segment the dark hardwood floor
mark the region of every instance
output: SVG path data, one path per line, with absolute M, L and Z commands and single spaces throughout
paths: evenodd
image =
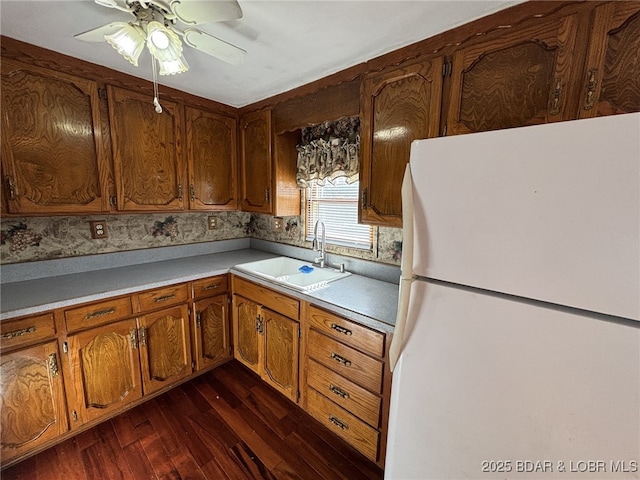
M 287 399 L 263 383 L 260 379 L 234 360 L 220 367 L 22 462 L 2 472 L 2 480 L 151 479 L 264 479 L 340 480 L 380 479 L 384 476 L 382 470 L 339 439 Z

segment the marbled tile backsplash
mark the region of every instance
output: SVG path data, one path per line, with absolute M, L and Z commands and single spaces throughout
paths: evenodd
M 0 264 L 9 264 L 143 249 L 249 237 L 311 249 L 311 242 L 305 241 L 303 217 L 284 217 L 284 232 L 273 231 L 273 216 L 238 212 L 209 213 L 141 214 L 85 216 L 28 217 L 4 218 L 0 221 L 1 242 L 0 249 Z M 398 265 L 401 257 L 402 229 L 374 227 L 374 244 L 371 251 L 328 245 L 327 252 L 389 264 Z M 108 237 L 101 239 L 91 239 L 90 221 L 106 221 Z M 216 229 L 208 229 L 208 217 L 216 217 Z

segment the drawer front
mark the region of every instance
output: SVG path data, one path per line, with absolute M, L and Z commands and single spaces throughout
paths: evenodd
M 308 318 L 311 326 L 328 335 L 369 354 L 380 357 L 384 357 L 384 345 L 385 335 L 315 307 L 310 305 Z
M 380 393 L 382 385 L 383 363 L 321 334 L 313 330 L 309 330 L 308 349 L 308 355 L 315 360 L 346 378 L 373 392 Z
M 53 314 L 49 313 L 41 315 L 19 319 L 2 321 L 0 324 L 0 346 L 3 350 L 8 348 L 26 345 L 45 340 L 55 338 L 55 328 Z
M 295 320 L 299 320 L 299 301 L 295 299 L 278 292 L 254 283 L 245 280 L 239 277 L 233 277 L 233 292 L 252 300 L 272 310 Z
M 193 291 L 194 299 L 199 299 L 217 295 L 217 294 L 225 292 L 228 290 L 228 280 L 227 275 L 221 275 L 219 276 L 211 277 L 199 280 L 193 282 Z
M 133 315 L 130 297 L 121 297 L 91 304 L 76 308 L 65 310 L 65 318 L 68 331 L 72 332 L 126 318 Z
M 179 304 L 187 302 L 189 298 L 189 292 L 187 284 L 179 284 L 150 291 L 138 294 L 137 296 L 138 312 L 144 312 Z
M 315 418 L 335 433 L 352 445 L 370 459 L 375 462 L 377 458 L 379 436 L 379 432 L 364 423 L 314 390 L 309 388 L 308 397 L 308 412 Z
M 363 420 L 374 428 L 378 428 L 379 424 L 381 404 L 381 398 L 344 378 L 336 373 L 312 360 L 309 360 L 307 381 L 308 385 L 351 413 Z

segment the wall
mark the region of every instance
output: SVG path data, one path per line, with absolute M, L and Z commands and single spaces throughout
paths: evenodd
M 304 226 L 302 217 L 284 217 L 286 229 L 283 233 L 273 232 L 271 226 L 273 217 L 242 212 L 218 212 L 210 213 L 143 214 L 86 216 L 28 217 L 5 218 L 0 221 L 1 244 L 0 249 L 0 264 L 10 264 L 134 250 L 251 237 L 311 249 L 311 243 L 304 240 Z M 329 246 L 327 252 L 395 265 L 399 264 L 399 251 L 401 243 L 401 229 L 375 228 L 373 250 L 369 251 Z M 106 220 L 108 237 L 103 239 L 92 239 L 89 221 Z M 209 216 L 216 217 L 216 229 L 208 229 Z

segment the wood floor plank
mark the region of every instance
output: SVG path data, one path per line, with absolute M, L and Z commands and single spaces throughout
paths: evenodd
M 111 423 L 112 423 L 118 439 L 120 446 L 124 447 L 137 440 L 137 436 L 135 430 L 135 425 L 133 421 L 134 417 L 130 412 L 126 412 L 112 419 Z
M 198 385 L 198 389 L 225 421 L 244 441 L 252 451 L 254 451 L 264 464 L 269 468 L 275 467 L 282 459 L 277 451 L 265 440 L 259 437 L 255 432 L 237 412 L 217 393 L 209 383 L 202 383 Z
M 270 471 L 260 460 L 259 456 L 252 451 L 247 444 L 243 442 L 240 442 L 235 446 L 231 450 L 248 475 L 250 479 L 261 480 L 278 480 Z
M 67 480 L 72 480 L 76 479 L 81 480 L 85 478 L 84 467 L 75 436 L 59 444 L 52 448 L 56 453 L 58 457 L 59 473 L 60 478 Z
M 139 440 L 135 440 L 127 445 L 123 449 L 123 454 L 131 470 L 133 479 L 144 479 L 155 480 L 158 478 Z
M 156 475 L 160 479 L 179 479 L 180 477 L 170 458 L 165 450 L 161 440 L 155 431 L 149 420 L 147 420 L 136 427 L 136 429 L 140 443 Z

